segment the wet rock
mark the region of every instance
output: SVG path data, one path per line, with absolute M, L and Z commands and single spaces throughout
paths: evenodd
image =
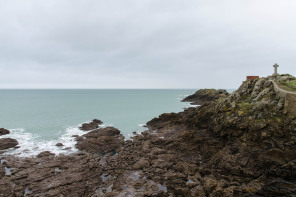
M 96 153 L 105 154 L 111 152 L 115 152 L 122 146 L 124 137 L 121 135 L 119 130 L 115 128 L 111 127 L 105 127 L 107 128 L 98 129 L 90 132 L 84 135 L 80 138 L 79 137 L 76 146 L 78 149 L 92 153 Z
M 56 146 L 58 147 L 60 147 L 65 146 L 61 143 L 57 143 Z
M 0 150 L 2 150 L 16 147 L 18 144 L 17 140 L 10 138 L 4 138 L 0 139 Z
M 88 123 L 81 124 L 83 125 L 79 128 L 84 131 L 88 131 L 96 129 L 100 126 L 98 125 L 101 125 L 103 122 L 97 119 L 94 119 L 92 122 Z
M 9 130 L 2 128 L 0 128 L 0 136 L 3 135 L 9 134 L 11 132 Z

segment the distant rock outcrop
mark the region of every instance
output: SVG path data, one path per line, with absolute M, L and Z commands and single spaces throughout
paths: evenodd
M 82 124 L 83 125 L 79 128 L 84 131 L 88 131 L 96 129 L 103 123 L 101 120 L 95 119 L 91 122 L 90 123 L 86 123 Z
M 189 96 L 188 96 L 181 101 L 184 102 L 191 102 L 192 105 L 201 105 L 206 102 L 217 100 L 217 99 L 225 97 L 229 95 L 229 93 L 225 90 L 220 90 L 222 89 L 217 90 L 213 89 L 200 89 L 193 94 Z

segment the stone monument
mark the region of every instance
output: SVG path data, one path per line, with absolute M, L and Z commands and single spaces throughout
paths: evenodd
M 279 66 L 277 63 L 273 65 L 274 69 L 274 74 L 272 75 L 276 76 L 278 73 L 277 74 L 277 69 Z

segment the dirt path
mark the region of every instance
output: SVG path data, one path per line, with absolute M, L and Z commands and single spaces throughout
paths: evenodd
M 272 82 L 275 87 L 275 89 L 279 90 L 280 91 L 285 94 L 291 94 L 296 95 L 296 93 L 294 92 L 285 90 L 278 86 L 277 83 L 272 80 Z

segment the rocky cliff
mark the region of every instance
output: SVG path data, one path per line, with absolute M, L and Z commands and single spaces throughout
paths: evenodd
M 180 113 L 163 114 L 147 123 L 148 130 L 122 143 L 120 147 L 116 147 L 116 151 L 102 155 L 97 152 L 82 152 L 68 156 L 63 155 L 55 156 L 49 153 L 40 154 L 39 157 L 22 159 L 13 157 L 2 158 L 0 172 L 0 196 L 128 196 L 296 196 L 296 117 L 290 109 L 294 107 L 293 103 L 286 100 L 294 97 L 292 93 L 284 94 L 281 88 L 275 86 L 294 77 L 285 75 L 257 79 L 244 82 L 238 90 L 229 95 L 225 94 L 196 108 L 190 108 Z

